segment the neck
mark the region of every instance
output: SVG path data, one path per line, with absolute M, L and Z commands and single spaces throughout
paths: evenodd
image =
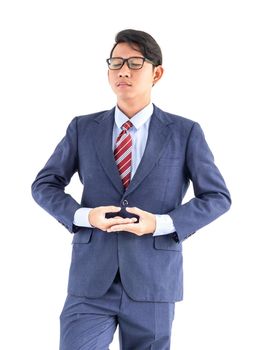
M 143 100 L 141 104 L 141 102 L 125 101 L 117 101 L 117 104 L 120 110 L 129 118 L 131 118 L 144 108 L 150 103 L 150 99 L 143 102 Z

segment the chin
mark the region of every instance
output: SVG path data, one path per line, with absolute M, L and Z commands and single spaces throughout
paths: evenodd
M 121 93 L 117 93 L 117 97 L 121 100 L 126 100 L 124 101 L 131 100 L 135 97 L 133 94 Z

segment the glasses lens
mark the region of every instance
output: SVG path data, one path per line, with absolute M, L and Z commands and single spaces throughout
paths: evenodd
M 140 57 L 132 57 L 128 59 L 128 65 L 130 69 L 135 69 L 135 70 L 143 68 L 142 67 L 144 62 L 144 58 Z
M 123 63 L 123 59 L 121 58 L 110 58 L 108 61 L 108 65 L 110 69 L 114 70 L 119 69 L 122 67 Z

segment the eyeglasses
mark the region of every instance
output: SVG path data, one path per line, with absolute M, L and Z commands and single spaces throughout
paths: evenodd
M 142 68 L 144 64 L 145 61 L 154 65 L 154 63 L 146 58 L 144 57 L 130 57 L 125 59 L 121 57 L 113 57 L 106 60 L 106 61 L 110 70 L 120 70 L 126 61 L 128 68 L 134 70 L 138 70 Z

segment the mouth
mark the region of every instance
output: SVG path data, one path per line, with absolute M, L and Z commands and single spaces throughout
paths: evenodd
M 130 83 L 126 82 L 117 82 L 116 85 L 118 87 L 129 87 L 132 85 Z

